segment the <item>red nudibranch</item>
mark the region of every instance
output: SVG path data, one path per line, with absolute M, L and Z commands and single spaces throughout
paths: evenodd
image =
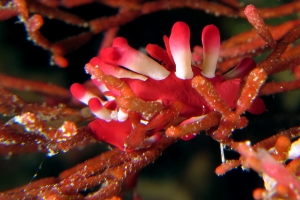
M 101 69 L 105 74 L 114 76 L 127 84 L 131 89 L 136 97 L 144 101 L 156 102 L 164 108 L 170 107 L 176 102 L 180 102 L 182 108 L 178 116 L 186 119 L 181 123 L 188 123 L 194 120 L 196 116 L 201 116 L 213 110 L 191 85 L 192 78 L 196 76 L 203 76 L 210 81 L 221 98 L 227 103 L 230 108 L 235 108 L 240 88 L 241 79 L 245 76 L 255 67 L 255 63 L 252 59 L 248 58 L 243 59 L 238 66 L 223 76 L 215 75 L 216 66 L 219 57 L 220 45 L 220 36 L 218 28 L 212 24 L 205 27 L 202 34 L 203 52 L 203 61 L 201 67 L 195 66 L 192 56 L 189 43 L 190 35 L 190 28 L 183 22 L 177 22 L 173 25 L 170 37 L 164 36 L 166 50 L 156 45 L 151 44 L 147 45 L 146 50 L 150 56 L 159 61 L 159 63 L 141 52 L 138 51 L 129 46 L 125 38 L 119 37 L 114 39 L 112 47 L 102 49 L 99 57 L 95 57 L 86 65 L 86 69 L 92 67 Z M 128 148 L 126 142 L 134 127 L 132 120 L 128 115 L 128 110 L 121 109 L 115 99 L 121 95 L 119 91 L 112 87 L 105 84 L 102 80 L 92 76 L 93 82 L 108 99 L 104 101 L 86 89 L 83 85 L 76 83 L 71 86 L 71 91 L 74 97 L 83 103 L 88 104 L 92 112 L 97 118 L 89 124 L 96 138 L 101 141 L 104 141 L 117 147 L 120 149 L 129 151 L 140 148 L 146 147 L 159 140 L 160 135 L 155 132 L 162 131 L 163 127 L 161 124 L 156 127 L 151 126 L 152 132 L 149 129 L 143 130 L 148 132 L 139 146 Z M 264 112 L 265 108 L 262 101 L 257 98 L 254 102 L 252 107 L 247 111 L 257 114 Z M 153 116 L 143 116 L 140 120 L 140 124 L 147 124 L 152 118 Z

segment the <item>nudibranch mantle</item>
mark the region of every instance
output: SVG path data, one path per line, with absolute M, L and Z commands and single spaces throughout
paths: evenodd
M 83 85 L 76 83 L 71 86 L 71 92 L 75 98 L 88 105 L 97 118 L 89 124 L 90 127 L 98 140 L 104 141 L 117 147 L 123 150 L 130 151 L 135 149 L 144 148 L 159 140 L 160 136 L 157 132 L 162 131 L 165 124 L 158 123 L 157 127 L 153 126 L 151 120 L 166 108 L 172 107 L 176 102 L 180 102 L 181 108 L 177 116 L 186 119 L 181 123 L 188 123 L 190 119 L 203 115 L 215 109 L 206 103 L 206 102 L 192 86 L 191 82 L 193 77 L 198 76 L 203 76 L 210 81 L 216 91 L 232 110 L 235 108 L 241 81 L 243 77 L 249 73 L 255 66 L 255 62 L 249 58 L 242 60 L 238 66 L 230 72 L 223 76 L 215 74 L 216 67 L 219 56 L 220 46 L 220 36 L 219 31 L 215 25 L 209 25 L 205 27 L 202 34 L 203 52 L 203 62 L 201 67 L 195 66 L 192 56 L 189 43 L 190 33 L 189 27 L 183 22 L 177 22 L 173 25 L 170 37 L 164 36 L 166 50 L 156 45 L 151 44 L 147 45 L 146 49 L 149 55 L 160 62 L 157 62 L 151 58 L 129 46 L 125 38 L 119 37 L 114 39 L 112 47 L 102 49 L 100 53 L 100 57 L 94 57 L 86 66 L 87 72 L 91 74 L 94 83 L 107 98 L 107 100 L 103 100 L 90 92 Z M 145 102 L 153 102 L 158 107 L 157 112 L 150 115 L 144 115 L 138 117 L 140 132 L 148 132 L 140 134 L 142 139 L 137 139 L 136 145 L 128 145 L 129 139 L 136 140 L 131 136 L 137 126 L 136 119 L 131 119 L 129 115 L 130 110 L 125 110 L 119 106 L 118 100 L 120 96 L 126 98 L 125 93 L 121 94 L 120 90 L 114 88 L 111 84 L 107 84 L 101 78 L 93 76 L 90 68 L 99 69 L 106 75 L 110 75 L 121 80 L 121 85 L 124 83 L 128 85 L 131 91 L 128 97 L 137 98 Z M 264 111 L 264 107 L 259 100 L 254 109 L 250 108 L 256 115 Z

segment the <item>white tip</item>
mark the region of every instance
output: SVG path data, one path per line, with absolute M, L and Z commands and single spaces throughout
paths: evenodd
M 294 159 L 300 156 L 300 137 L 299 139 L 293 142 L 290 149 L 288 153 L 288 158 L 293 159 Z
M 121 122 L 125 121 L 128 117 L 128 113 L 125 112 L 121 109 L 120 108 L 117 114 L 117 120 Z
M 192 57 L 189 41 L 190 39 L 190 31 L 188 26 L 183 22 L 177 22 L 173 25 L 169 41 L 170 48 L 176 67 L 176 71 L 175 73 L 178 78 L 183 79 L 189 79 L 193 77 L 193 73 L 191 65 L 192 63 L 191 59 Z
M 101 59 L 106 63 L 114 65 L 119 65 L 138 73 L 149 77 L 156 80 L 160 80 L 164 79 L 169 76 L 170 72 L 161 65 L 146 55 L 134 49 L 128 45 L 127 41 L 123 38 L 118 37 L 114 39 L 113 47 L 101 50 Z M 144 79 L 144 77 L 139 77 L 139 79 Z
M 191 59 L 191 54 L 190 50 L 189 52 L 182 51 L 178 51 L 175 55 L 175 53 L 172 53 L 173 57 L 174 57 L 174 61 L 176 64 L 176 70 L 175 74 L 178 78 L 183 79 L 189 79 L 193 78 L 193 72 L 191 67 L 192 63 L 190 57 Z M 177 53 L 181 56 L 176 55 Z
M 103 106 L 103 105 L 99 100 L 98 98 L 91 98 L 88 102 L 88 104 L 92 112 L 95 116 L 108 122 L 112 120 L 111 117 L 111 111 L 104 107 Z
M 217 27 L 213 25 L 207 25 L 203 30 L 202 34 L 203 52 L 203 63 L 201 68 L 202 70 L 202 75 L 208 78 L 211 78 L 215 77 L 215 73 L 217 62 L 219 58 L 220 46 L 220 36 L 219 31 Z

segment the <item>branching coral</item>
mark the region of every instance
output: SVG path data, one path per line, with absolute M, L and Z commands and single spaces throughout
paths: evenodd
M 239 153 L 241 158 L 228 160 L 222 155 L 222 163 L 216 170 L 217 175 L 221 175 L 236 167 L 251 168 L 261 175 L 265 184 L 265 189 L 256 189 L 253 194 L 254 199 L 299 199 L 300 182 L 297 177 L 299 165 L 299 127 L 294 127 L 259 142 L 251 146 L 249 142 L 235 140 L 232 133 L 247 126 L 248 122 L 245 112 L 260 114 L 266 109 L 260 96 L 268 95 L 300 88 L 298 80 L 287 82 L 266 82 L 268 75 L 290 69 L 298 78 L 299 62 L 297 39 L 300 37 L 299 20 L 290 21 L 274 26 L 265 25 L 264 19 L 276 16 L 283 16 L 297 11 L 299 6 L 297 1 L 274 8 L 266 9 L 257 9 L 252 5 L 242 7 L 235 1 L 208 2 L 204 1 L 130 1 L 98 1 L 104 4 L 120 8 L 116 15 L 87 21 L 60 9 L 58 5 L 67 8 L 90 3 L 90 1 L 16 1 L 0 1 L 1 8 L 0 12 L 1 20 L 17 15 L 24 24 L 30 39 L 40 46 L 52 52 L 52 62 L 64 68 L 68 63 L 63 55 L 87 42 L 93 35 L 110 28 L 124 24 L 140 16 L 159 10 L 186 7 L 208 11 L 218 15 L 246 17 L 256 30 L 241 33 L 221 42 L 218 29 L 215 25 L 207 25 L 202 31 L 202 46 L 195 46 L 192 53 L 190 47 L 190 29 L 186 23 L 178 21 L 174 24 L 169 37 L 163 36 L 165 49 L 154 44 L 145 46 L 149 56 L 132 48 L 124 37 L 115 37 L 117 29 L 110 29 L 103 43 L 108 43 L 112 42 L 112 46 L 103 44 L 97 57 L 92 58 L 85 66 L 86 73 L 90 74 L 94 86 L 76 83 L 71 86 L 71 92 L 74 97 L 88 106 L 78 110 L 75 106 L 80 106 L 65 89 L 58 86 L 1 75 L 0 111 L 4 117 L 1 123 L 0 142 L 1 155 L 9 155 L 39 151 L 46 152 L 49 156 L 75 148 L 102 141 L 111 145 L 113 149 L 61 172 L 57 178 L 43 178 L 22 187 L 0 193 L 1 198 L 8 199 L 60 198 L 71 199 L 118 199 L 121 195 L 122 188 L 134 186 L 131 181 L 142 168 L 158 159 L 165 149 L 180 139 L 191 139 L 202 131 L 220 143 L 222 153 L 224 148 Z M 89 28 L 89 30 L 75 37 L 54 43 L 49 42 L 40 32 L 43 21 L 42 15 L 69 23 Z M 36 92 L 47 98 L 48 104 L 27 103 L 9 90 L 13 89 Z M 251 58 L 265 52 L 269 55 L 257 64 Z M 89 122 L 88 127 L 81 124 Z
M 188 26 L 182 22 L 178 22 L 173 25 L 170 38 L 164 36 L 166 51 L 154 45 L 148 45 L 146 48 L 153 57 L 165 64 L 166 68 L 162 66 L 143 54 L 130 47 L 124 38 L 116 38 L 113 42 L 113 47 L 102 49 L 99 58 L 93 58 L 86 66 L 87 72 L 91 74 L 94 81 L 109 100 L 104 102 L 88 91 L 83 85 L 75 84 L 71 87 L 72 94 L 83 102 L 88 104 L 93 113 L 99 118 L 89 125 L 98 138 L 114 145 L 122 149 L 131 150 L 145 147 L 150 142 L 155 142 L 159 137 L 156 133 L 162 130 L 174 118 L 183 118 L 183 124 L 187 124 L 203 118 L 205 114 L 213 110 L 217 110 L 229 116 L 230 110 L 236 107 L 237 95 L 242 77 L 241 72 L 247 74 L 255 66 L 254 62 L 249 58 L 239 64 L 239 69 L 233 69 L 229 74 L 234 74 L 240 79 L 232 79 L 226 80 L 221 76 L 215 74 L 216 64 L 218 59 L 220 43 L 220 38 L 218 30 L 214 25 L 205 26 L 202 36 L 204 57 L 201 68 L 192 65 L 189 38 L 190 32 Z M 256 113 L 264 112 L 264 106 L 261 100 L 254 104 L 253 108 L 250 108 L 251 102 L 255 99 L 256 93 L 247 100 L 248 106 L 243 100 L 239 99 L 237 107 L 237 116 L 232 116 L 224 120 L 238 121 L 237 117 L 249 108 Z M 251 87 L 259 88 L 266 76 L 258 74 L 264 72 L 257 72 L 257 76 L 263 76 L 257 80 L 258 84 Z M 169 129 L 166 135 L 176 137 L 176 133 Z M 226 135 L 230 135 L 231 130 L 237 125 L 232 125 Z M 131 71 L 115 66 L 117 65 L 123 66 Z M 248 90 L 241 95 L 249 95 Z M 118 80 L 112 77 L 121 78 Z M 147 137 L 146 132 L 149 132 Z

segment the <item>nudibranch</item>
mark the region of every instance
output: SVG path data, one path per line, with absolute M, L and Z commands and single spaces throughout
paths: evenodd
M 255 62 L 249 58 L 243 59 L 238 66 L 223 76 L 215 74 L 220 48 L 220 36 L 218 28 L 213 25 L 209 25 L 204 28 L 202 33 L 203 55 L 203 61 L 201 67 L 197 67 L 193 61 L 190 46 L 190 28 L 183 22 L 176 22 L 172 28 L 170 37 L 164 36 L 165 49 L 153 44 L 146 45 L 146 50 L 151 57 L 130 47 L 126 39 L 121 37 L 115 38 L 111 47 L 102 49 L 99 57 L 93 57 L 85 67 L 87 72 L 92 75 L 91 79 L 94 83 L 105 96 L 105 100 L 98 97 L 91 92 L 83 85 L 76 83 L 71 86 L 71 91 L 74 97 L 87 105 L 96 117 L 89 125 L 98 140 L 104 141 L 121 149 L 128 151 L 146 147 L 158 141 L 171 117 L 180 118 L 182 123 L 188 123 L 193 120 L 204 115 L 210 111 L 214 110 L 192 86 L 191 81 L 196 76 L 203 76 L 210 82 L 219 95 L 231 109 L 235 108 L 242 78 L 248 74 L 255 66 Z M 248 111 L 257 114 L 263 112 L 264 106 L 260 105 L 251 107 Z M 186 139 L 191 138 L 187 135 Z

